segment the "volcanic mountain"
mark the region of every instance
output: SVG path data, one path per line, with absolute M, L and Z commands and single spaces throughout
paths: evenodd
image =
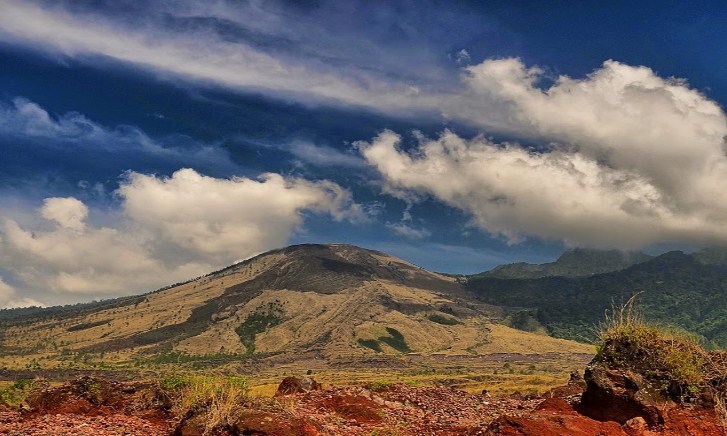
M 225 354 L 261 358 L 272 356 L 294 360 L 304 355 L 327 359 L 396 355 L 415 353 L 423 355 L 472 355 L 502 352 L 537 353 L 550 352 L 591 352 L 590 346 L 517 330 L 496 323 L 504 315 L 500 307 L 479 302 L 455 278 L 434 273 L 384 253 L 347 245 L 330 245 L 299 245 L 271 251 L 199 278 L 143 295 L 66 308 L 56 308 L 6 317 L 0 337 L 0 354 L 5 362 L 21 357 L 53 360 L 71 356 L 104 354 L 108 359 L 127 360 L 141 356 Z

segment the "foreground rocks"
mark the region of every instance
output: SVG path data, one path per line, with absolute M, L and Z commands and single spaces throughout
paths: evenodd
M 244 434 L 290 436 L 395 434 L 400 435 L 527 435 L 535 436 L 586 435 L 626 435 L 630 436 L 673 435 L 721 435 L 725 434 L 714 408 L 693 404 L 679 404 L 669 399 L 648 396 L 636 375 L 590 366 L 584 381 L 575 375 L 567 386 L 554 389 L 541 396 L 525 397 L 517 395 L 491 397 L 486 394 L 473 394 L 442 386 L 414 387 L 402 384 L 334 387 L 323 389 L 313 380 L 304 382 L 305 388 L 286 394 L 282 388 L 275 398 L 246 398 L 237 404 L 212 427 L 207 419 L 209 411 L 203 406 L 187 411 L 181 416 L 174 416 L 163 392 L 153 383 L 119 383 L 90 378 L 81 378 L 58 387 L 45 387 L 32 394 L 20 408 L 0 407 L 0 435 L 108 436 L 113 435 L 237 435 Z M 280 386 L 299 386 L 290 380 Z M 604 405 L 598 413 L 598 404 Z

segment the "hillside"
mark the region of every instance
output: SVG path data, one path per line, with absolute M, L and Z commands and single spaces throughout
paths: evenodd
M 566 251 L 554 262 L 542 264 L 517 263 L 501 265 L 489 271 L 476 275 L 480 277 L 488 277 L 506 279 L 528 279 L 557 276 L 572 277 L 585 277 L 597 274 L 622 270 L 636 264 L 649 260 L 652 256 L 639 252 L 627 252 L 616 250 L 602 250 L 579 248 L 574 248 Z
M 522 332 L 493 323 L 504 314 L 498 306 L 478 302 L 456 279 L 433 273 L 384 253 L 346 245 L 299 245 L 265 253 L 207 276 L 138 297 L 131 297 L 69 309 L 57 308 L 21 314 L 4 320 L 0 345 L 3 366 L 14 367 L 41 362 L 44 366 L 98 359 L 106 362 L 185 361 L 197 356 L 216 356 L 223 360 L 275 358 L 276 362 L 317 359 L 333 362 L 352 362 L 373 357 L 396 356 L 412 353 L 423 355 L 472 355 L 496 353 L 592 352 L 589 347 L 545 336 Z
M 592 340 L 595 334 L 594 326 L 603 320 L 605 313 L 615 304 L 623 303 L 636 293 L 640 293 L 639 305 L 645 316 L 649 319 L 695 332 L 719 346 L 727 346 L 727 266 L 720 260 L 725 252 L 719 249 L 708 249 L 689 255 L 678 251 L 670 252 L 622 270 L 585 277 L 548 277 L 529 279 L 505 279 L 480 275 L 470 277 L 467 284 L 469 290 L 476 293 L 481 301 L 492 304 L 496 303 L 510 308 L 509 325 L 527 329 L 543 328 L 554 336 L 579 340 Z

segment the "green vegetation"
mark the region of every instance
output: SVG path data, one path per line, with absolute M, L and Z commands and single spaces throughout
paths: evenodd
M 452 317 L 444 316 L 440 314 L 436 313 L 434 314 L 427 315 L 427 319 L 433 322 L 444 325 L 456 325 L 463 323 Z
M 381 345 L 381 341 L 398 351 L 404 353 L 412 352 L 410 348 L 406 342 L 403 334 L 394 328 L 390 327 L 386 327 L 386 330 L 389 336 L 381 336 L 377 339 L 358 339 L 358 343 L 363 346 L 371 349 L 377 352 L 382 352 Z
M 535 324 L 528 321 L 528 317 L 543 326 L 550 335 L 587 342 L 595 342 L 599 337 L 592 327 L 603 320 L 605 314 L 612 306 L 626 301 L 637 292 L 642 292 L 640 303 L 642 312 L 648 319 L 692 331 L 705 338 L 710 346 L 727 346 L 727 268 L 722 264 L 714 264 L 720 258 L 711 252 L 707 262 L 700 258 L 700 254 L 688 255 L 681 252 L 670 252 L 620 271 L 580 278 L 566 277 L 548 277 L 536 279 L 506 279 L 481 276 L 470 276 L 466 286 L 484 302 L 527 311 L 528 316 L 524 314 L 510 320 L 510 325 L 522 327 L 526 330 Z
M 256 311 L 249 315 L 242 324 L 235 329 L 242 343 L 246 347 L 248 355 L 252 355 L 255 350 L 255 338 L 258 333 L 262 333 L 269 329 L 279 324 L 283 321 L 283 308 L 281 303 L 271 303 L 266 306 L 257 308 Z
M 602 250 L 575 248 L 566 251 L 555 262 L 540 264 L 517 263 L 500 266 L 490 271 L 480 274 L 476 276 L 509 279 L 529 279 L 558 276 L 567 277 L 585 277 L 597 274 L 622 270 L 639 263 L 649 260 L 652 257 L 640 252 L 624 252 L 617 250 Z
M 376 380 L 366 384 L 367 387 L 372 391 L 377 392 L 381 392 L 388 391 L 393 383 L 391 381 L 385 380 Z
M 405 340 L 404 336 L 397 330 L 388 326 L 386 329 L 390 336 L 383 336 L 379 337 L 379 341 L 383 342 L 400 352 L 405 353 L 412 352 Z
M 4 403 L 12 406 L 16 406 L 23 402 L 25 399 L 36 386 L 38 384 L 33 380 L 28 380 L 22 379 L 16 381 L 9 385 L 0 389 L 0 404 Z
M 377 352 L 382 352 L 382 350 L 378 340 L 374 339 L 358 339 L 358 343 L 363 346 L 371 349 Z
M 709 352 L 702 348 L 698 343 L 695 336 L 681 331 L 646 323 L 642 315 L 634 311 L 633 298 L 623 307 L 615 310 L 601 327 L 599 349 L 595 360 L 606 364 L 612 368 L 621 368 L 636 372 L 642 375 L 652 387 L 657 389 L 663 397 L 683 402 L 687 401 L 691 402 L 706 395 L 719 403 L 727 391 L 727 365 L 723 360 L 721 351 Z
M 537 311 L 525 310 L 517 311 L 508 316 L 506 320 L 506 324 L 511 327 L 524 331 L 533 332 L 543 331 L 544 327 L 540 323 L 537 318 Z

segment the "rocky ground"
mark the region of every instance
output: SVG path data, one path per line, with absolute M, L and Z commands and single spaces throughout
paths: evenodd
M 209 426 L 210 407 L 197 407 L 175 417 L 168 396 L 153 383 L 119 383 L 84 377 L 58 387 L 44 387 L 35 392 L 18 408 L 0 407 L 0 435 L 106 436 L 115 435 L 291 435 L 548 435 L 724 435 L 724 429 L 713 407 L 657 401 L 644 397 L 635 375 L 602 368 L 590 368 L 590 378 L 586 381 L 574 376 L 569 384 L 537 397 L 524 397 L 517 395 L 491 397 L 486 394 L 472 394 L 442 386 L 415 387 L 402 384 L 334 387 L 322 388 L 311 380 L 291 378 L 282 383 L 280 393 L 271 399 L 245 399 L 211 430 Z M 582 401 L 584 390 L 591 403 Z

